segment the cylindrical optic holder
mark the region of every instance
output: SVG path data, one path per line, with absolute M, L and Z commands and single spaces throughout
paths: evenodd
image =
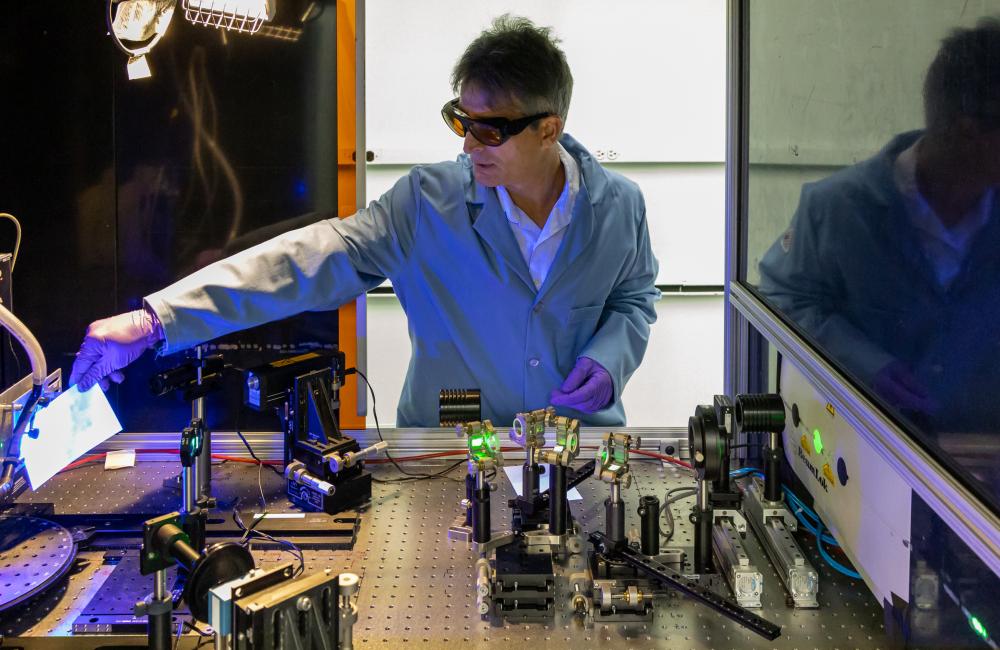
M 566 467 L 558 464 L 549 464 L 549 470 L 550 474 L 549 523 L 550 534 L 559 536 L 565 534 L 567 527 L 567 484 Z
M 655 556 L 659 554 L 659 516 L 660 506 L 659 499 L 655 496 L 642 496 L 638 510 L 640 521 L 640 532 L 641 552 L 648 556 Z
M 490 486 L 485 480 L 484 472 L 478 472 L 476 478 L 476 484 L 473 491 L 472 510 L 473 541 L 477 543 L 485 543 L 490 541 L 491 537 L 490 502 Z
M 467 422 L 479 421 L 482 419 L 481 412 L 481 393 L 479 389 L 442 389 L 439 394 L 439 427 L 452 427 Z
M 620 494 L 621 486 L 617 481 L 611 484 L 611 496 L 605 501 L 606 515 L 606 534 L 609 539 L 615 543 L 623 542 L 626 538 L 625 525 L 625 506 Z

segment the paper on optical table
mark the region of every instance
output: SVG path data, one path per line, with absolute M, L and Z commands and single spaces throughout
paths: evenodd
M 515 491 L 519 496 L 523 495 L 522 486 L 522 466 L 504 466 L 504 470 Z M 539 491 L 543 492 L 547 490 L 549 486 L 549 475 L 547 470 L 546 473 L 540 475 L 539 480 Z M 582 496 L 575 487 L 567 492 L 567 500 L 582 500 Z
M 64 467 L 94 447 L 123 429 L 110 405 L 102 389 L 96 385 L 82 394 L 76 386 L 69 388 L 49 402 L 46 406 L 36 412 L 28 428 L 37 430 L 38 435 L 34 438 L 24 434 L 21 443 L 21 452 L 32 491 L 36 490 Z

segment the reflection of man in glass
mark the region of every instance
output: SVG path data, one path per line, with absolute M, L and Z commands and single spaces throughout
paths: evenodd
M 926 130 L 898 135 L 877 156 L 804 187 L 792 225 L 762 259 L 760 291 L 820 343 L 827 353 L 890 404 L 934 431 L 969 431 L 995 428 L 1000 408 L 1000 316 L 1000 154 L 1000 20 L 987 19 L 972 29 L 958 29 L 945 39 L 927 73 L 924 88 Z

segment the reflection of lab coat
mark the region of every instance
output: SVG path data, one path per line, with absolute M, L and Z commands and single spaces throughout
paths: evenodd
M 894 162 L 921 134 L 914 131 L 897 137 L 876 156 L 815 183 L 806 184 L 790 229 L 772 246 L 760 263 L 761 292 L 812 336 L 832 358 L 866 384 L 884 366 L 895 359 L 906 363 L 942 408 L 926 425 L 936 430 L 996 430 L 1000 401 L 994 393 L 1000 386 L 1000 202 L 996 200 L 988 222 L 976 236 L 960 272 L 948 289 L 941 288 L 905 210 L 903 200 L 894 180 Z
M 437 426 L 439 390 L 481 388 L 484 418 L 507 427 L 516 412 L 547 406 L 550 391 L 559 386 L 580 355 L 593 358 L 610 372 L 614 385 L 613 403 L 591 416 L 567 411 L 593 425 L 623 425 L 625 418 L 619 395 L 642 359 L 655 313 L 657 263 L 651 251 L 643 197 L 635 184 L 602 168 L 572 137 L 564 136 L 561 143 L 580 163 L 582 179 L 571 223 L 545 282 L 537 292 L 494 190 L 474 183 L 469 157 L 463 155 L 456 161 L 416 167 L 383 196 L 349 219 L 324 221 L 288 233 L 209 266 L 145 299 L 162 320 L 169 353 L 227 333 L 303 311 L 333 309 L 389 278 L 408 317 L 412 354 L 397 416 L 397 426 Z

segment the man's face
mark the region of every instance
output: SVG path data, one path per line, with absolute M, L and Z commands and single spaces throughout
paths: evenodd
M 469 131 L 465 134 L 463 150 L 472 158 L 475 181 L 486 186 L 518 186 L 531 183 L 539 168 L 545 150 L 556 142 L 558 135 L 556 122 L 559 118 L 545 118 L 495 147 L 487 146 L 478 141 Z M 508 100 L 497 100 L 473 87 L 463 87 L 459 102 L 459 108 L 473 119 L 498 117 L 513 119 L 525 117 L 524 111 Z
M 992 187 L 1000 187 L 1000 128 L 992 124 L 984 124 L 970 117 L 959 117 L 950 133 L 949 147 L 955 155 L 955 165 L 959 167 L 963 176 L 972 179 L 977 183 Z
M 992 128 L 994 129 L 985 130 L 978 141 L 981 164 L 985 174 L 987 183 L 993 187 L 1000 187 L 1000 128 Z

